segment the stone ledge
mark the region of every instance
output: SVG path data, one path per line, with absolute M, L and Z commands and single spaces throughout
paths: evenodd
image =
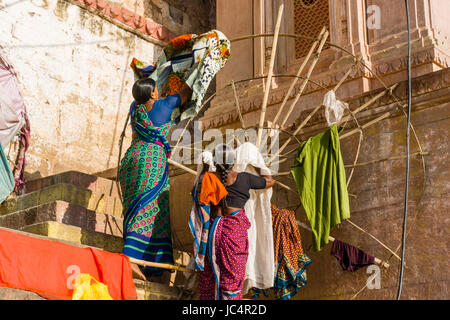
M 40 178 L 27 181 L 25 185 L 25 192 L 26 194 L 60 183 L 67 183 L 85 189 L 90 190 L 94 193 L 103 194 L 109 194 L 109 196 L 118 197 L 118 188 L 117 183 L 113 180 L 106 178 L 77 171 L 72 170 Z
M 72 243 L 95 247 L 104 250 L 112 252 L 121 252 L 123 248 L 123 241 L 122 237 L 118 237 L 98 232 L 88 232 L 79 227 L 72 226 L 52 221 L 47 221 L 49 222 L 38 223 L 26 226 L 19 230 L 36 234 L 58 240 L 64 240 Z
M 209 113 L 200 119 L 203 123 L 204 130 L 214 128 L 220 128 L 239 122 L 239 117 L 232 101 L 224 101 L 223 103 L 214 107 L 209 109 Z M 423 75 L 412 79 L 412 84 L 413 98 L 420 95 L 442 88 L 450 86 L 450 68 L 441 70 Z M 241 111 L 244 116 L 251 117 L 250 113 L 256 112 L 261 108 L 262 98 L 262 94 L 255 94 L 240 100 Z M 267 112 L 269 115 L 272 110 L 280 105 L 288 91 L 288 86 L 283 87 L 270 92 Z M 356 105 L 361 105 L 384 88 L 364 92 L 360 95 L 346 98 L 345 101 L 349 102 L 351 108 Z M 406 81 L 401 81 L 394 92 L 400 99 L 404 99 L 406 92 Z M 309 105 L 304 107 L 302 113 L 296 118 L 298 119 L 294 122 L 298 124 L 305 117 L 305 113 L 309 113 L 316 105 Z M 387 104 L 396 101 L 391 97 L 385 96 L 373 105 Z M 318 112 L 310 121 L 310 123 L 315 123 Z M 295 87 L 293 95 L 297 92 L 297 88 L 300 84 Z M 305 91 L 304 96 L 313 93 Z M 292 96 L 288 101 L 288 105 L 293 98 Z M 246 120 L 246 126 L 251 125 Z M 298 103 L 302 103 L 300 98 Z M 426 56 L 431 58 L 434 56 Z
M 4 287 L 0 287 L 0 300 L 47 300 L 36 293 L 29 291 L 12 288 Z
M 12 229 L 20 229 L 33 224 L 47 222 L 55 222 L 82 228 L 84 230 L 90 232 L 99 232 L 108 235 L 122 237 L 123 219 L 105 214 L 99 214 L 94 211 L 86 209 L 86 208 L 63 201 L 56 201 L 40 205 L 28 209 L 15 212 L 0 216 L 0 225 Z
M 27 209 L 47 203 L 59 200 L 74 204 L 99 213 L 105 213 L 120 218 L 122 214 L 122 205 L 120 199 L 117 197 L 111 197 L 104 194 L 99 194 L 95 193 L 90 190 L 83 189 L 67 183 L 58 183 L 48 187 L 11 199 L 4 201 L 0 206 L 0 215 L 8 214 L 13 212 Z

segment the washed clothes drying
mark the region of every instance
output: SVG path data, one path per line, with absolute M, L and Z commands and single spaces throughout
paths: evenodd
M 274 277 L 274 253 L 271 204 L 272 188 L 268 189 L 256 190 L 250 190 L 250 197 L 244 207 L 246 216 L 248 217 L 250 224 L 248 231 L 248 239 L 249 243 L 248 256 L 248 260 L 246 266 L 244 287 L 243 291 L 245 295 L 251 288 L 267 289 L 273 287 Z M 263 157 L 256 146 L 249 142 L 247 142 L 236 148 L 236 160 L 234 170 L 238 172 L 248 172 L 254 174 L 260 174 L 254 168 L 261 168 L 264 174 L 270 174 L 270 170 L 266 167 Z
M 291 168 L 291 172 L 295 180 L 301 202 L 308 218 L 313 234 L 313 239 L 312 243 L 314 250 L 319 251 L 323 245 L 327 244 L 331 228 L 346 219 L 350 218 L 349 202 L 344 165 L 340 151 L 339 134 L 342 128 L 338 131 L 336 124 L 333 124 L 324 132 L 310 138 L 299 147 L 294 164 Z
M 134 71 L 136 80 L 140 78 L 149 77 L 155 80 L 158 89 L 159 99 L 168 97 L 177 93 L 182 86 L 182 83 L 186 83 L 193 91 L 189 104 L 184 112 L 181 115 L 179 109 L 175 109 L 171 115 L 171 119 L 176 125 L 179 121 L 196 116 L 201 106 L 204 97 L 211 81 L 215 75 L 225 64 L 230 56 L 230 42 L 223 33 L 217 30 L 212 30 L 201 35 L 189 34 L 182 35 L 171 40 L 159 56 L 155 66 L 150 65 L 134 58 L 131 64 L 131 66 Z
M 294 211 L 285 209 L 279 209 L 272 205 L 271 210 L 272 210 L 275 260 L 275 275 L 274 288 L 276 299 L 285 300 L 292 298 L 301 288 L 305 286 L 307 282 L 306 269 L 311 262 L 310 258 L 303 251 L 300 233 L 297 223 Z
M 355 271 L 365 266 L 370 265 L 375 263 L 375 258 L 371 255 L 366 253 L 358 248 L 346 243 L 336 239 L 333 243 L 330 254 L 336 258 L 341 266 L 343 270 L 350 271 Z
M 13 192 L 15 183 L 14 182 L 14 178 L 9 163 L 3 150 L 3 148 L 1 144 L 0 145 L 0 203 L 1 203 Z
M 13 67 L 12 67 L 0 53 L 0 142 L 4 149 L 6 148 L 11 140 L 19 131 L 25 123 L 25 105 L 19 89 Z
M 17 193 L 23 190 L 25 184 L 24 171 L 26 159 L 25 156 L 29 146 L 30 136 L 30 127 L 23 98 L 21 94 L 18 86 L 16 74 L 13 67 L 0 52 L 0 143 L 5 150 L 15 135 L 19 134 L 20 143 L 24 146 L 19 149 L 14 177 L 15 181 L 15 190 Z

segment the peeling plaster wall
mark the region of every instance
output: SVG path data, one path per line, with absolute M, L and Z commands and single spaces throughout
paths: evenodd
M 28 112 L 31 128 L 31 142 L 27 157 L 26 174 L 30 177 L 46 176 L 68 170 L 77 170 L 89 173 L 101 171 L 117 165 L 118 142 L 132 97 L 131 88 L 134 79 L 129 64 L 134 56 L 151 61 L 160 53 L 160 48 L 75 5 L 60 0 L 36 1 L 14 2 L 9 6 L 0 0 L 0 29 L 2 33 L 0 43 L 4 52 L 16 69 Z M 129 145 L 131 134 L 129 128 L 124 146 Z

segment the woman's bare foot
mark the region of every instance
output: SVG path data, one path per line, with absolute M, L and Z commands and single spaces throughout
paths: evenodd
M 133 263 L 130 265 L 132 266 L 132 270 L 133 278 L 137 278 L 145 281 L 146 280 L 147 280 L 145 276 L 140 269 L 139 266 Z

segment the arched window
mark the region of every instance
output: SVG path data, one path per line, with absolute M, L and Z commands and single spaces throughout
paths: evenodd
M 329 0 L 294 0 L 294 33 L 310 37 L 317 37 L 324 25 L 328 30 L 330 29 L 329 8 Z M 295 40 L 295 55 L 296 59 L 306 56 L 312 44 L 312 41 L 300 38 Z M 327 49 L 329 46 L 325 45 L 323 50 Z

